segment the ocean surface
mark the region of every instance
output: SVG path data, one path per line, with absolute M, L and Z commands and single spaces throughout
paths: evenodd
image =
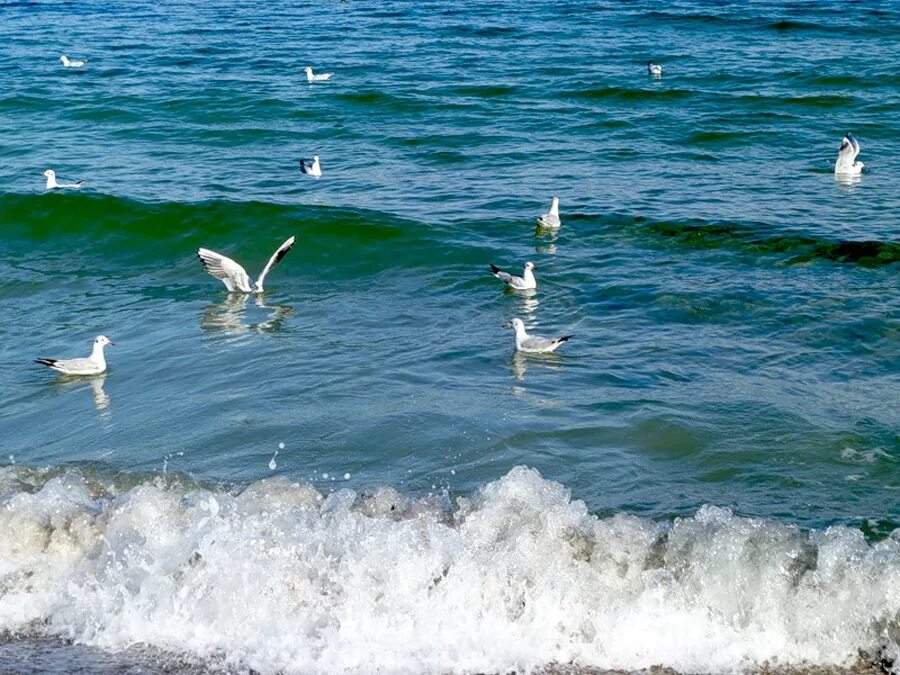
M 47 1 L 0 3 L 0 672 L 347 674 L 571 673 L 668 667 L 683 673 L 900 669 L 900 2 L 803 2 L 298 2 Z M 198 246 L 233 256 L 254 276 L 290 234 L 298 243 L 269 276 L 262 296 L 229 295 L 197 262 Z M 98 333 L 114 340 L 103 377 L 67 379 L 32 363 L 33 358 L 85 356 Z M 504 324 L 515 316 L 537 334 L 575 336 L 550 357 L 518 356 Z M 847 131 L 860 141 L 865 172 L 855 180 L 836 180 L 832 166 Z M 526 259 L 536 263 L 537 292 L 509 293 L 487 270 L 490 262 L 520 274 Z M 534 228 L 553 196 L 560 196 L 562 227 L 555 235 Z M 45 192 L 42 171 L 50 168 L 82 190 Z M 298 159 L 320 155 L 324 176 L 301 175 Z M 301 69 L 308 65 L 335 77 L 309 86 Z M 82 69 L 62 68 L 60 54 L 89 61 Z M 664 65 L 662 78 L 648 77 L 647 59 Z

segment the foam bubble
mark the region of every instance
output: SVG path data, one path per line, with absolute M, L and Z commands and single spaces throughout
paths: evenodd
M 32 629 L 115 651 L 139 643 L 266 673 L 425 673 L 526 671 L 550 664 L 632 670 L 663 664 L 683 672 L 733 672 L 760 665 L 849 666 L 861 651 L 900 657 L 900 530 L 878 543 L 868 543 L 859 531 L 842 526 L 809 533 L 785 524 L 735 516 L 730 510 L 706 505 L 691 517 L 664 524 L 622 514 L 597 519 L 561 485 L 521 467 L 452 505 L 447 497 L 414 499 L 386 486 L 363 494 L 344 488 L 327 495 L 280 477 L 259 481 L 240 492 L 210 491 L 159 480 L 122 489 L 94 483 L 75 471 L 53 476 L 16 465 L 0 469 L 0 582 L 0 630 L 15 632 Z

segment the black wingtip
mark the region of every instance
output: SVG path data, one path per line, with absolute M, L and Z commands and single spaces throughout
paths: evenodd
M 276 254 L 275 263 L 280 262 L 287 254 L 291 250 L 295 243 L 291 243 L 291 244 L 279 250 Z
M 500 268 L 493 264 L 490 264 L 489 266 L 492 273 L 495 274 L 499 273 L 501 271 Z
M 51 366 L 56 363 L 57 359 L 36 358 L 38 359 L 34 359 L 34 362 L 38 364 L 47 366 Z
M 557 341 L 561 343 L 569 340 L 574 336 L 572 335 L 567 335 L 569 336 L 564 336 L 558 339 Z

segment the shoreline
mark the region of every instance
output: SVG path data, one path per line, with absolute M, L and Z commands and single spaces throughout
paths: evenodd
M 240 674 L 265 675 L 269 671 L 260 671 L 244 666 L 227 664 L 218 659 L 205 661 L 187 654 L 180 654 L 149 646 L 133 646 L 120 652 L 108 652 L 97 647 L 77 644 L 60 637 L 0 635 L 0 675 L 23 675 L 27 673 L 90 673 L 94 675 L 120 675 L 140 673 L 144 675 L 236 675 Z M 782 667 L 764 664 L 735 671 L 745 675 L 883 675 L 890 672 L 890 665 L 865 658 L 861 653 L 855 663 L 847 667 L 816 665 L 789 665 Z M 667 666 L 659 665 L 637 670 L 613 669 L 567 664 L 551 663 L 530 672 L 534 675 L 720 675 L 716 673 L 683 673 Z M 522 671 L 505 670 L 494 672 L 485 672 L 478 675 L 508 675 Z M 463 675 L 469 671 L 443 671 L 441 675 Z M 301 670 L 296 673 L 311 672 Z

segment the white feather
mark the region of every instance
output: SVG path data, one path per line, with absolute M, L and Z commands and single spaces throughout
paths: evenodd
M 264 281 L 267 274 L 287 253 L 295 243 L 295 237 L 291 236 L 273 253 L 257 281 L 253 284 L 244 268 L 234 260 L 217 252 L 203 248 L 198 248 L 197 255 L 205 269 L 210 275 L 221 280 L 229 292 L 260 293 L 264 290 Z

